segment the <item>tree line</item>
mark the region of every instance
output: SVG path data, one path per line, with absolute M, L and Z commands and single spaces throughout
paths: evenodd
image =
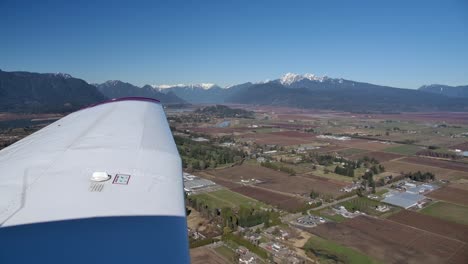
M 281 171 L 287 173 L 292 176 L 296 175 L 296 171 L 293 169 L 289 167 L 283 165 L 270 162 L 263 162 L 262 161 L 261 166 L 272 169 L 277 171 Z
M 245 153 L 239 150 L 223 147 L 216 146 L 209 143 L 192 141 L 192 139 L 179 136 L 173 136 L 178 149 L 179 154 L 181 155 L 183 168 L 189 168 L 198 170 L 202 170 L 208 168 L 215 168 L 220 165 L 233 163 L 242 161 L 245 156 Z

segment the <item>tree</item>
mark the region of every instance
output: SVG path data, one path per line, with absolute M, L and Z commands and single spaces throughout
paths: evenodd
M 319 193 L 314 191 L 313 189 L 310 194 L 310 198 L 313 199 L 315 199 L 319 197 L 321 195 Z

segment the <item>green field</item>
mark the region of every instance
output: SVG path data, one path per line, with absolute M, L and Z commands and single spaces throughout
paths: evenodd
M 346 218 L 341 215 L 337 214 L 329 214 L 328 211 L 332 209 L 326 208 L 325 208 L 318 211 L 310 210 L 309 213 L 315 215 L 320 216 L 338 223 L 346 220 Z
M 437 202 L 424 208 L 419 212 L 429 215 L 446 220 L 454 222 L 468 225 L 468 207 L 450 203 L 444 202 Z
M 412 145 L 401 145 L 397 146 L 393 146 L 388 148 L 386 148 L 382 151 L 393 153 L 405 155 L 413 155 L 417 153 L 417 152 L 421 150 L 421 147 L 416 146 Z
M 212 208 L 234 207 L 238 207 L 241 205 L 249 207 L 253 207 L 257 208 L 264 207 L 269 207 L 264 204 L 258 201 L 242 195 L 228 190 L 221 190 L 217 191 L 199 194 L 193 196 L 201 200 L 209 207 Z
M 393 207 L 388 211 L 383 213 L 376 210 L 374 209 L 379 205 L 384 205 L 378 201 L 370 199 L 366 197 L 357 197 L 357 198 L 343 202 L 338 205 L 340 205 L 344 206 L 347 210 L 353 212 L 357 210 L 358 211 L 363 212 L 370 215 L 374 215 L 377 216 L 390 214 L 394 212 L 399 209 Z
M 223 246 L 218 247 L 214 249 L 214 250 L 225 258 L 233 263 L 236 263 L 234 262 L 235 258 L 235 252 L 229 248 L 223 245 Z
M 335 170 L 336 166 L 337 165 L 331 165 L 326 167 L 329 171 L 328 173 L 325 173 L 325 166 L 317 165 L 317 169 L 312 171 L 312 173 L 311 174 L 322 177 L 334 180 L 342 181 L 351 183 L 352 182 L 354 178 L 337 174 L 333 172 Z
M 346 247 L 338 244 L 332 241 L 323 239 L 316 236 L 312 236 L 307 242 L 304 246 L 305 250 L 311 252 L 320 259 L 320 263 L 343 263 L 358 264 L 375 263 L 379 263 L 379 262 L 351 248 Z

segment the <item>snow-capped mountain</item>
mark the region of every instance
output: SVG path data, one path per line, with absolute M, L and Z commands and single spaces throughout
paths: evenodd
M 211 83 L 202 83 L 198 84 L 180 84 L 170 85 L 166 84 L 158 85 L 149 85 L 155 89 L 162 89 L 181 88 L 185 88 L 196 89 L 198 88 L 206 90 L 216 87 L 220 87 L 218 85 Z
M 318 76 L 310 73 L 304 74 L 287 73 L 278 79 L 260 82 L 251 82 L 230 86 L 223 88 L 211 83 L 164 85 L 149 85 L 135 89 L 126 84 L 119 83 L 120 90 L 113 87 L 100 87 L 100 91 L 110 97 L 121 96 L 149 96 L 164 99 L 164 96 L 171 95 L 193 104 L 217 104 L 230 103 L 289 106 L 309 108 L 330 109 L 363 112 L 388 112 L 430 110 L 461 111 L 468 111 L 468 101 L 458 100 L 462 98 L 452 98 L 438 95 L 446 93 L 447 86 L 432 85 L 423 87 L 419 90 L 397 88 L 324 76 Z M 104 86 L 113 86 L 115 81 L 110 81 Z
M 468 96 L 468 85 L 464 86 L 452 86 L 437 84 L 433 84 L 429 85 L 424 85 L 419 88 L 420 91 L 428 92 L 443 95 L 450 97 L 456 97 L 467 98 Z
M 317 81 L 322 82 L 325 80 L 330 79 L 326 76 L 317 76 L 313 74 L 309 73 L 303 74 L 303 75 L 292 73 L 286 73 L 286 74 L 282 76 L 279 80 L 281 84 L 288 86 L 301 81 L 304 80 Z

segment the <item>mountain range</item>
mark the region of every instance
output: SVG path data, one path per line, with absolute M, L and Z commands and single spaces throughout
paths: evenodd
M 101 84 L 93 84 L 102 94 L 108 98 L 133 97 L 146 97 L 160 100 L 162 102 L 165 104 L 183 104 L 187 102 L 180 98 L 170 91 L 166 93 L 162 93 L 148 84 L 140 88 L 132 84 L 116 80 L 112 80 Z
M 106 97 L 93 86 L 80 79 L 74 78 L 67 74 L 45 74 L 26 72 L 6 72 L 0 70 L 0 111 L 5 112 L 56 112 L 73 111 L 87 105 L 106 100 Z
M 416 111 L 468 111 L 467 86 L 452 87 L 443 85 L 427 85 L 415 90 L 383 86 L 362 82 L 309 74 L 304 75 L 289 73 L 276 80 L 261 82 L 249 82 L 222 88 L 218 85 L 206 83 L 199 84 L 155 85 L 147 85 L 139 87 L 132 84 L 116 80 L 91 85 L 83 80 L 72 77 L 66 74 L 44 74 L 24 72 L 8 72 L 0 71 L 0 111 L 35 112 L 72 111 L 86 105 L 112 98 L 135 96 L 148 97 L 158 99 L 164 104 L 219 104 L 228 103 L 285 106 L 294 107 L 338 110 L 354 112 L 393 112 Z
M 430 85 L 425 85 L 419 88 L 420 91 L 423 91 L 438 94 L 456 98 L 468 98 L 468 85 L 462 86 L 450 86 L 437 84 L 434 84 Z
M 256 83 L 248 83 L 222 88 L 216 85 L 209 87 L 200 87 L 192 85 L 179 85 L 175 86 L 165 85 L 155 87 L 164 93 L 172 92 L 190 103 L 228 103 L 287 106 L 305 108 L 312 108 L 329 109 L 356 112 L 390 112 L 413 111 L 468 111 L 468 101 L 458 94 L 452 92 L 453 89 L 458 89 L 458 87 L 450 88 L 445 88 L 446 93 L 436 93 L 422 89 L 416 90 L 383 86 L 367 83 L 310 74 L 301 74 L 287 73 L 279 79 Z M 451 96 L 448 94 L 456 94 Z

